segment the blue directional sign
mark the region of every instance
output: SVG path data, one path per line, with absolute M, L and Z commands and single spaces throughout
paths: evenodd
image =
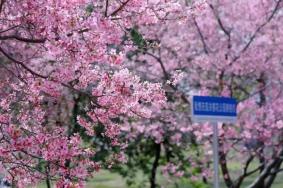
M 237 101 L 233 98 L 222 97 L 202 96 L 193 96 L 192 109 L 192 117 L 194 121 L 199 122 L 207 121 L 212 122 L 234 122 L 236 121 L 237 113 Z
M 208 122 L 212 123 L 213 127 L 213 150 L 214 172 L 214 178 L 213 185 L 214 183 L 214 188 L 219 188 L 219 173 L 218 169 L 219 163 L 219 158 L 218 154 L 219 154 L 218 131 L 218 122 L 227 123 L 232 123 L 236 122 L 237 112 L 237 102 L 236 100 L 232 98 L 222 97 L 200 96 L 193 96 L 192 105 L 192 120 L 195 122 Z

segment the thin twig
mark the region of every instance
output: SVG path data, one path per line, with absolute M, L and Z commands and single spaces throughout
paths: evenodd
M 130 0 L 125 0 L 127 1 L 123 2 L 121 6 L 120 6 L 110 14 L 110 16 L 114 16 L 126 6 Z
M 10 60 L 17 64 L 21 65 L 22 67 L 33 75 L 37 76 L 41 78 L 48 78 L 48 76 L 45 76 L 38 73 L 34 71 L 28 67 L 22 62 L 15 59 L 6 52 L 5 51 L 4 49 L 0 47 L 0 52 Z

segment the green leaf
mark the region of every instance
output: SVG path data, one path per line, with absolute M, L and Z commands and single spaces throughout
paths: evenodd
M 130 33 L 131 37 L 132 40 L 135 45 L 141 48 L 145 46 L 146 42 L 143 37 L 138 31 L 136 28 L 132 28 L 134 29 L 131 29 Z
M 92 4 L 88 4 L 90 5 L 87 5 L 85 10 L 86 10 L 87 15 L 90 16 L 91 14 L 94 10 L 94 5 Z

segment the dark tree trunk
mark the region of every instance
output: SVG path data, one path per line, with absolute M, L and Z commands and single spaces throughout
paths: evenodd
M 224 152 L 220 151 L 219 150 L 220 161 L 220 165 L 224 180 L 225 183 L 227 187 L 232 188 L 234 188 L 234 185 L 229 173 L 228 166 L 227 168 L 226 154 Z
M 156 176 L 157 170 L 159 163 L 160 156 L 161 150 L 161 144 L 156 144 L 155 147 L 155 159 L 152 166 L 150 180 L 150 186 L 151 188 L 155 188 L 157 187 L 156 180 Z
M 282 161 L 281 157 L 283 156 L 283 149 L 281 149 L 281 150 L 278 157 L 272 160 L 272 161 L 265 165 L 265 168 L 260 174 L 257 178 L 248 188 L 266 188 L 270 187 L 273 182 L 275 178 L 275 176 L 273 177 L 271 176 L 274 172 L 275 173 L 277 172 L 273 170 L 275 170 L 281 166 Z M 271 179 L 269 178 L 271 177 Z
M 272 185 L 274 181 L 275 180 L 278 173 L 278 169 L 279 170 L 282 163 L 282 160 L 278 160 L 278 162 L 275 166 L 274 169 L 272 169 L 271 173 L 266 181 L 265 186 L 265 188 L 271 188 Z
M 49 174 L 50 166 L 49 168 L 49 163 L 47 163 L 46 168 L 46 175 L 47 173 L 46 180 L 46 184 L 47 188 L 51 188 L 51 186 Z
M 46 184 L 47 188 L 51 188 L 51 185 L 49 177 L 47 177 L 46 180 Z

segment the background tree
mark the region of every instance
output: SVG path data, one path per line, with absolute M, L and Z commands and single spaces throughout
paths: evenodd
M 128 67 L 144 79 L 164 83 L 169 106 L 157 112 L 169 122 L 168 126 L 177 133 L 185 133 L 178 137 L 182 138 L 186 135 L 193 133 L 192 139 L 200 146 L 200 152 L 206 155 L 191 154 L 187 159 L 194 166 L 202 170 L 201 176 L 209 177 L 212 173 L 208 171 L 212 157 L 211 140 L 212 130 L 210 125 L 203 125 L 191 124 L 189 117 L 189 99 L 192 94 L 207 95 L 218 95 L 234 97 L 239 101 L 238 110 L 239 118 L 236 125 L 221 125 L 220 136 L 220 167 L 227 187 L 240 187 L 245 179 L 250 176 L 256 174 L 257 176 L 249 187 L 270 187 L 281 170 L 282 158 L 282 111 L 279 106 L 282 102 L 282 53 L 281 27 L 282 15 L 282 1 L 221 1 L 207 1 L 207 8 L 189 19 L 176 21 L 164 20 L 164 25 L 153 25 L 139 26 L 138 33 L 146 41 L 150 43 L 155 42 L 155 47 L 141 48 L 134 51 L 128 56 L 132 63 L 127 63 Z M 137 129 L 141 129 L 142 134 L 159 138 L 160 144 L 166 146 L 167 126 L 161 123 L 157 126 L 152 119 L 151 122 L 145 121 L 132 122 Z M 241 160 L 242 172 L 238 175 L 231 174 L 229 165 Z M 182 71 L 182 80 L 175 86 L 167 82 L 180 74 L 176 70 Z M 135 135 L 136 130 L 127 130 Z M 186 110 L 179 111 L 181 105 Z M 259 164 L 254 169 L 251 164 Z
M 138 0 L 112 1 L 92 1 L 82 0 L 60 1 L 0 0 L 0 35 L 1 79 L 0 120 L 1 124 L 0 167 L 5 177 L 14 185 L 20 187 L 25 187 L 30 184 L 35 184 L 42 180 L 47 180 L 47 185 L 50 186 L 50 181 L 57 181 L 57 187 L 64 187 L 69 186 L 82 187 L 84 181 L 101 165 L 90 160 L 96 155 L 91 146 L 84 144 L 75 125 L 75 121 L 85 129 L 85 133 L 92 137 L 96 135 L 94 129 L 103 126 L 100 136 L 106 137 L 112 146 L 122 147 L 124 144 L 119 141 L 118 136 L 123 122 L 117 123 L 117 119 L 123 116 L 145 118 L 150 117 L 151 107 L 159 108 L 165 103 L 165 96 L 160 84 L 144 82 L 121 65 L 125 54 L 132 48 L 132 44 L 127 41 L 121 46 L 126 31 L 135 25 L 156 23 L 160 21 L 159 16 L 175 14 L 180 6 L 178 2 L 172 1 L 159 1 L 155 2 Z M 66 121 L 59 121 L 61 115 L 55 111 L 50 103 L 61 104 L 63 97 L 66 101 L 66 105 L 74 110 L 62 111 L 66 115 L 76 114 L 77 97 L 86 98 L 79 116 Z M 58 121 L 51 121 L 56 117 Z

